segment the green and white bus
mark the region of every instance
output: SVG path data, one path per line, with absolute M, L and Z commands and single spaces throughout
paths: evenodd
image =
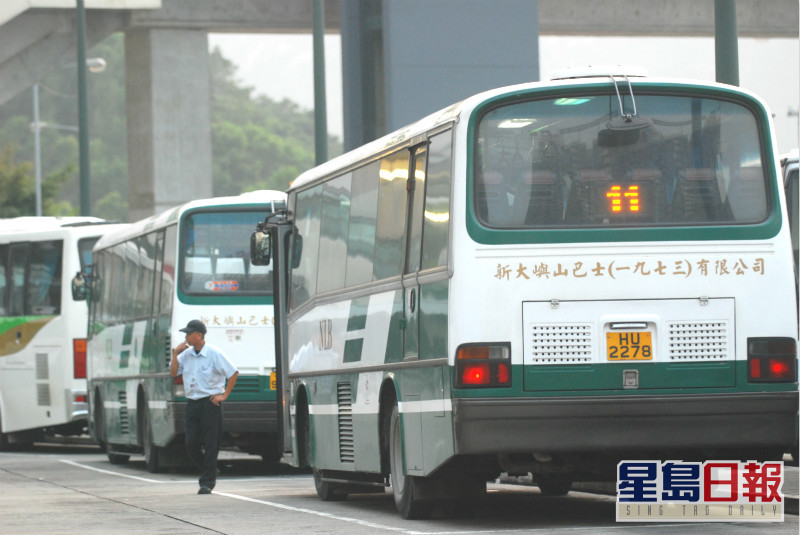
M 253 259 L 261 263 L 274 254 L 281 363 L 279 384 L 286 401 L 284 460 L 296 466 L 311 466 L 322 500 L 391 485 L 399 513 L 406 518 L 425 517 L 436 505 L 485 492 L 485 483 L 501 473 L 530 474 L 545 494 L 566 494 L 574 481 L 614 480 L 621 459 L 756 459 L 778 457 L 794 442 L 797 423 L 797 321 L 790 238 L 770 116 L 761 99 L 742 89 L 710 83 L 659 79 L 608 72 L 567 73 L 553 81 L 514 86 L 481 93 L 300 175 L 288 190 L 288 209 L 260 225 L 252 240 Z
M 144 453 L 147 469 L 154 472 L 164 467 L 185 464 L 183 433 L 186 401 L 181 378 L 173 380 L 168 372 L 171 350 L 185 337 L 179 330 L 192 319 L 200 319 L 207 325 L 207 341 L 222 349 L 236 365 L 241 375 L 224 408 L 223 446 L 235 446 L 247 453 L 261 455 L 264 460 L 278 460 L 276 393 L 274 382 L 273 314 L 270 266 L 254 266 L 249 261 L 248 235 L 254 224 L 278 207 L 285 207 L 285 193 L 265 190 L 236 196 L 193 201 L 132 224 L 99 240 L 94 249 L 93 278 L 88 280 L 90 307 L 88 351 L 88 388 L 90 395 L 90 428 L 93 438 L 105 448 L 111 463 L 125 463 L 132 453 Z
M 20 217 L 0 220 L 0 451 L 29 444 L 43 438 L 45 434 L 67 436 L 85 434 L 87 425 L 86 374 L 86 338 L 87 308 L 85 303 L 73 300 L 70 293 L 70 281 L 75 271 L 84 270 L 91 262 L 92 247 L 102 234 L 117 227 L 97 218 L 83 217 Z

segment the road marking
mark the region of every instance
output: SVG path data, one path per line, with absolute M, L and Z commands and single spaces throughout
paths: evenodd
M 293 512 L 307 514 L 385 531 L 402 533 L 408 535 L 458 535 L 516 533 L 524 532 L 528 533 L 540 531 L 550 533 L 554 531 L 561 532 L 591 532 L 595 533 L 606 528 L 597 526 L 563 527 L 556 528 L 550 527 L 539 530 L 534 528 L 485 530 L 431 531 L 425 531 L 411 530 L 406 528 L 381 524 L 306 508 L 302 508 L 225 492 L 214 491 L 212 494 L 242 501 L 264 505 Z M 195 479 L 179 481 L 167 481 L 151 479 L 93 467 L 70 460 L 60 459 L 62 463 L 108 475 L 126 478 L 144 482 L 160 484 L 169 483 L 194 483 Z M 690 523 L 672 523 L 670 524 L 657 524 L 647 525 L 648 529 L 667 528 L 682 528 L 697 527 L 698 524 Z M 610 527 L 616 530 L 637 529 L 641 527 L 637 525 L 624 526 L 616 525 Z
M 221 492 L 213 492 L 214 495 L 223 496 L 238 500 L 256 503 L 290 511 L 303 513 L 351 523 L 371 528 L 404 533 L 418 533 L 399 527 L 395 527 L 357 519 L 305 508 L 300 508 L 274 502 L 267 501 L 229 493 Z
M 97 468 L 82 464 L 74 461 L 61 459 L 60 462 L 77 467 L 101 473 L 114 476 L 132 479 L 145 482 L 152 483 L 161 483 L 161 481 L 156 480 L 142 477 L 129 475 L 121 473 Z

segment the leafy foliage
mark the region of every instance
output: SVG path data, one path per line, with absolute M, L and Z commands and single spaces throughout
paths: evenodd
M 0 218 L 9 218 L 30 215 L 34 215 L 36 211 L 35 179 L 33 175 L 33 164 L 29 162 L 15 163 L 14 150 L 13 145 L 7 145 L 0 153 L 0 191 L 4 193 L 0 197 Z M 67 203 L 57 201 L 56 196 L 62 185 L 68 177 L 70 170 L 69 166 L 60 172 L 52 174 L 42 181 L 42 214 L 63 216 L 76 215 L 74 209 Z
M 314 165 L 314 111 L 304 110 L 291 101 L 277 102 L 264 96 L 255 96 L 253 88 L 241 86 L 235 79 L 236 67 L 216 49 L 210 53 L 213 192 L 214 196 L 233 195 L 257 189 L 287 189 L 291 181 L 304 170 Z M 92 215 L 113 220 L 127 220 L 128 175 L 127 159 L 124 40 L 122 34 L 115 34 L 92 48 L 87 56 L 104 58 L 108 64 L 104 73 L 88 77 L 89 124 L 91 169 L 90 180 Z M 35 214 L 34 167 L 34 137 L 29 126 L 34 118 L 31 92 L 27 91 L 0 107 L 0 147 L 7 147 L 0 154 L 0 217 Z M 45 127 L 41 131 L 41 147 L 43 214 L 48 215 L 75 215 L 79 204 L 78 139 L 74 133 Z M 77 125 L 77 88 L 74 66 L 55 69 L 40 82 L 40 121 L 53 125 Z M 329 154 L 341 153 L 341 142 L 329 136 Z

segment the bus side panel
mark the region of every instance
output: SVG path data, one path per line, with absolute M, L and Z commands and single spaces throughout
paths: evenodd
M 50 385 L 50 371 L 53 366 L 58 366 L 59 359 L 51 353 L 59 347 L 50 347 L 45 326 L 49 323 L 60 318 L 53 316 L 45 317 L 16 317 L 4 319 L 0 325 L 2 332 L 0 339 L 0 372 L 4 377 L 0 403 L 2 403 L 2 431 L 6 433 L 50 425 L 55 421 L 47 415 L 52 409 L 51 405 L 55 400 Z M 36 348 L 45 343 L 45 351 Z M 58 423 L 63 423 L 60 417 Z
M 453 437 L 452 414 L 450 401 L 444 397 L 445 386 L 449 381 L 449 370 L 446 366 L 410 368 L 399 373 L 399 382 L 402 393 L 399 405 L 403 430 L 405 467 L 407 475 L 427 476 L 453 455 Z
M 380 473 L 380 453 L 375 444 L 380 444 L 381 387 L 386 380 L 394 380 L 404 431 L 406 462 L 410 474 L 427 475 L 453 454 L 452 416 L 449 398 L 445 399 L 444 391 L 449 391 L 449 369 L 444 366 L 429 366 L 417 359 L 401 365 L 403 350 L 401 332 L 403 308 L 402 289 L 317 307 L 290 325 L 290 373 L 302 375 L 310 400 L 309 412 L 312 431 L 312 463 L 316 468 Z M 421 325 L 423 350 L 443 358 L 446 353 L 446 342 Z M 446 290 L 429 293 L 440 297 L 427 297 L 431 325 L 437 325 L 436 316 L 446 314 Z M 335 437 L 336 443 L 316 437 Z M 295 392 L 299 382 L 295 380 Z

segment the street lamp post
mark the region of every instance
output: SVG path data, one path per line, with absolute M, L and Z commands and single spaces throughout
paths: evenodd
M 79 128 L 79 159 L 80 179 L 79 183 L 80 195 L 80 216 L 90 216 L 89 172 L 90 174 L 89 156 L 88 119 L 86 85 L 86 29 L 84 4 L 83 0 L 77 0 L 77 22 L 76 26 L 77 40 L 77 64 Z
M 36 216 L 42 216 L 42 184 L 41 143 L 40 134 L 42 128 L 48 128 L 68 131 L 79 134 L 81 128 L 67 125 L 45 123 L 40 120 L 39 89 L 39 84 L 38 82 L 33 85 L 33 107 L 34 121 L 30 124 L 30 128 L 34 135 L 35 188 L 36 206 Z M 107 65 L 105 59 L 97 57 L 95 58 L 89 58 L 84 61 L 90 73 L 100 73 L 104 71 Z
M 41 128 L 39 116 L 39 84 L 35 83 L 33 87 L 34 126 L 35 176 L 36 217 L 42 216 L 42 193 L 41 160 L 40 137 L 40 128 Z

